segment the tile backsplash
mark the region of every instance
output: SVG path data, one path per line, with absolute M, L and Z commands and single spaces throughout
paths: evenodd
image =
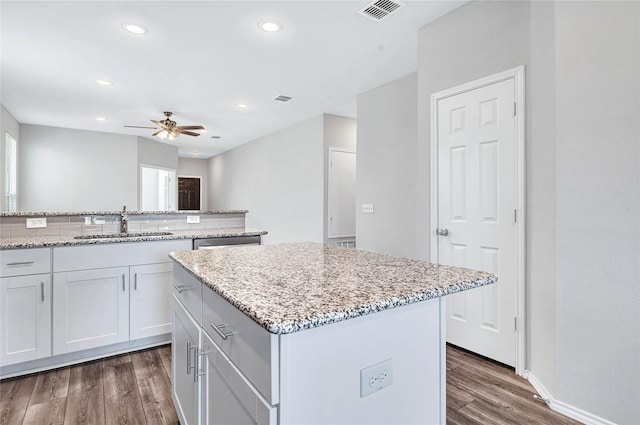
M 26 220 L 30 216 L 16 216 L 0 217 L 0 236 L 4 239 L 49 236 L 73 236 L 97 234 L 112 234 L 120 232 L 120 224 L 121 218 L 119 214 L 112 215 L 75 215 L 47 217 L 47 227 L 30 229 L 26 228 Z M 187 214 L 176 213 L 166 214 L 129 214 L 128 232 L 136 232 L 221 229 L 234 228 L 245 228 L 245 212 L 237 213 L 209 213 Z M 187 223 L 187 215 L 199 215 L 200 223 Z

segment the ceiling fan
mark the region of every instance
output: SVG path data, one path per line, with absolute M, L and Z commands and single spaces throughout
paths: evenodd
M 204 130 L 204 126 L 177 126 L 175 121 L 171 120 L 172 112 L 164 111 L 165 119 L 160 121 L 156 120 L 150 120 L 161 129 L 151 136 L 157 136 L 161 139 L 165 139 L 174 140 L 178 138 L 180 134 L 183 134 L 191 136 L 199 136 L 200 134 L 190 130 Z M 157 129 L 157 127 L 132 126 L 126 125 L 123 127 L 134 128 L 140 128 Z

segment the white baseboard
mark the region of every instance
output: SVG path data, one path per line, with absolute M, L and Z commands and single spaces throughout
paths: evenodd
M 561 401 L 555 399 L 551 394 L 535 376 L 534 374 L 527 370 L 525 370 L 523 377 L 528 380 L 541 397 L 549 406 L 553 410 L 563 415 L 588 425 L 616 425 L 615 423 L 603 418 L 570 405 Z

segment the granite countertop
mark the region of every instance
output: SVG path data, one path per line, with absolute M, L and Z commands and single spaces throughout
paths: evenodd
M 0 212 L 0 217 L 46 217 L 69 216 L 89 216 L 120 215 L 123 211 L 86 211 L 64 212 L 50 212 L 46 211 L 42 212 L 32 212 L 27 211 L 23 212 Z M 127 215 L 179 215 L 232 214 L 244 214 L 248 213 L 248 210 L 201 210 L 197 211 L 191 210 L 181 210 L 179 211 L 127 211 Z
M 0 239 L 0 249 L 14 249 L 47 247 L 92 245 L 97 244 L 170 240 L 210 238 L 265 235 L 269 232 L 256 229 L 234 228 L 226 228 L 223 229 L 181 230 L 169 230 L 170 235 L 154 235 L 150 231 L 146 236 L 126 237 L 111 237 L 107 234 L 105 238 L 87 239 L 75 239 L 74 236 L 45 236 L 4 239 Z M 138 232 L 130 232 L 134 234 Z
M 203 283 L 215 291 L 262 327 L 274 334 L 285 334 L 312 328 L 446 295 L 496 282 L 497 277 L 489 273 L 355 250 L 314 243 L 291 243 L 278 245 L 256 246 L 218 250 L 173 252 L 169 256 Z

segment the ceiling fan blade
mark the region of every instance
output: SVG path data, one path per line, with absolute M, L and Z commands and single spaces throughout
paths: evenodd
M 161 130 L 160 130 L 156 132 L 153 134 L 152 135 L 152 136 L 156 136 L 160 133 L 164 131 L 167 131 L 163 129 Z
M 125 125 L 123 127 L 129 128 L 133 128 L 150 129 L 155 129 L 158 127 L 141 126 L 137 126 Z
M 185 130 L 181 128 L 177 128 L 176 131 L 182 134 L 188 135 L 191 136 L 198 136 L 201 134 Z
M 179 126 L 175 128 L 186 130 L 204 130 L 204 127 L 202 126 Z

